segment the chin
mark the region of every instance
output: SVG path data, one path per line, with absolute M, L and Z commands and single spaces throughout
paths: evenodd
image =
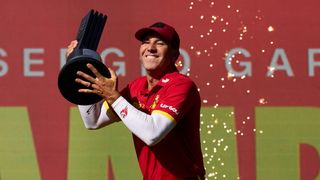
M 150 72 L 155 70 L 155 68 L 145 68 L 145 70 Z
M 157 68 L 157 66 L 149 64 L 150 65 L 144 65 L 144 68 L 149 71 L 149 70 L 153 70 Z

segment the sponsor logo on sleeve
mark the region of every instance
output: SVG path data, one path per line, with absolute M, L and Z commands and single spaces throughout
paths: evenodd
M 180 113 L 178 111 L 175 107 L 171 106 L 161 103 L 160 106 L 160 107 L 164 109 L 168 109 L 173 112 L 177 115 Z
M 120 115 L 123 119 L 124 118 L 128 115 L 128 110 L 127 106 L 120 111 Z
M 96 105 L 94 104 L 88 108 L 86 112 L 88 116 L 89 115 L 92 114 L 90 113 L 96 110 Z

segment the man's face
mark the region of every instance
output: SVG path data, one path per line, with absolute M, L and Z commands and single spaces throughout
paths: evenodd
M 174 54 L 172 48 L 156 34 L 148 34 L 143 40 L 141 45 L 140 46 L 140 59 L 143 65 L 147 72 L 154 73 L 160 73 L 166 71 L 167 67 L 175 63 L 175 59 Z

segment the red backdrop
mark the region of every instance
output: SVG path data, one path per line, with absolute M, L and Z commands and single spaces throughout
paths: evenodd
M 319 81 L 320 71 L 316 61 L 320 61 L 319 51 L 320 31 L 319 12 L 318 8 L 320 4 L 317 0 L 296 1 L 282 0 L 274 0 L 262 1 L 250 0 L 236 1 L 232 0 L 219 2 L 199 0 L 190 1 L 130 1 L 126 0 L 110 1 L 80 1 L 68 0 L 42 1 L 38 0 L 28 1 L 16 1 L 2 0 L 0 8 L 1 27 L 0 32 L 0 106 L 27 106 L 29 112 L 42 178 L 47 180 L 52 179 L 64 179 L 66 174 L 67 158 L 68 112 L 71 104 L 62 98 L 57 87 L 57 77 L 64 54 L 63 50 L 75 36 L 81 18 L 92 8 L 108 15 L 108 19 L 98 50 L 100 52 L 108 48 L 116 48 L 124 53 L 122 57 L 114 53 L 109 54 L 105 60 L 107 65 L 117 70 L 119 67 L 113 62 L 123 62 L 125 66 L 125 75 L 120 77 L 120 87 L 124 86 L 128 81 L 141 74 L 137 48 L 139 44 L 133 35 L 137 29 L 151 24 L 156 21 L 163 21 L 175 26 L 181 37 L 181 48 L 186 51 L 190 61 L 190 70 L 188 74 L 199 86 L 204 106 L 234 106 L 237 123 L 237 128 L 245 132 L 245 136 L 238 138 L 238 151 L 244 153 L 239 158 L 240 175 L 249 179 L 255 178 L 254 138 L 252 130 L 255 126 L 254 119 L 254 108 L 258 106 L 319 106 Z M 237 54 L 232 58 L 231 65 L 233 73 L 227 68 L 226 57 L 233 48 L 242 48 L 242 54 Z M 239 77 L 231 77 L 234 72 L 240 73 L 245 71 L 249 72 L 245 76 Z M 267 76 L 271 66 L 276 64 L 272 76 Z M 252 117 L 245 126 L 240 122 L 248 117 Z M 241 61 L 251 65 L 250 70 L 242 66 Z M 245 169 L 241 169 L 241 163 L 250 164 Z M 184 59 L 180 58 L 182 65 L 186 65 Z M 57 170 L 52 173 L 51 169 Z

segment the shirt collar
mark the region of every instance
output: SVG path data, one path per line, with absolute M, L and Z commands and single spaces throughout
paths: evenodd
M 171 82 L 173 78 L 174 77 L 178 74 L 179 74 L 178 70 L 171 72 L 164 75 L 159 81 L 154 88 L 156 88 L 160 86 L 162 87 Z M 149 94 L 150 91 L 148 89 L 148 84 L 146 76 L 145 78 L 144 89 L 139 92 L 142 94 Z

